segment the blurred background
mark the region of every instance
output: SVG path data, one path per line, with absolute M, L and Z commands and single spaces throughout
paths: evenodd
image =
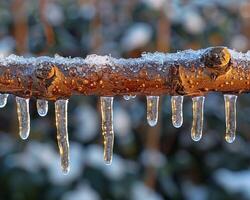
M 161 100 L 159 123 L 153 129 L 146 124 L 145 96 L 139 96 L 126 102 L 122 97 L 115 97 L 114 106 L 115 146 L 112 166 L 104 166 L 98 97 L 73 96 L 69 102 L 69 132 L 71 156 L 71 172 L 66 176 L 61 173 L 56 137 L 54 114 L 54 104 L 50 102 L 48 115 L 42 119 L 36 112 L 35 100 L 31 100 L 31 136 L 26 142 L 19 139 L 16 109 L 14 97 L 10 97 L 7 106 L 0 111 L 0 200 L 103 200 L 155 200 L 170 199 L 205 200 L 209 199 L 229 200 L 233 199 L 250 200 L 250 116 L 250 95 L 240 95 L 237 104 L 237 138 L 233 144 L 227 144 L 224 140 L 225 125 L 223 96 L 219 93 L 206 96 L 204 116 L 204 136 L 200 142 L 192 142 L 190 135 L 192 119 L 191 98 L 184 98 L 184 125 L 178 129 L 174 128 L 171 123 L 170 96 L 163 96 Z M 18 55 L 31 56 L 49 55 L 76 56 L 84 57 L 89 54 L 111 55 L 115 57 L 138 57 L 142 52 L 149 51 L 174 52 L 178 50 L 205 48 L 209 46 L 223 45 L 244 52 L 250 49 L 250 0 L 103 0 L 0 0 L 0 53 L 6 56 L 13 53 Z

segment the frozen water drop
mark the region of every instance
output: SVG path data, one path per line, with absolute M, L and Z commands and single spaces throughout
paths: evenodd
M 198 141 L 200 140 L 202 136 L 203 126 L 203 119 L 204 103 L 205 97 L 203 96 L 192 97 L 193 105 L 193 119 L 191 132 L 191 136 L 194 141 Z
M 69 150 L 68 131 L 68 126 L 67 128 L 68 123 L 67 114 L 68 100 L 57 100 L 55 103 L 55 115 L 56 119 L 57 135 L 57 140 L 60 154 L 61 160 L 61 166 L 63 173 L 67 174 L 68 173 L 70 168 L 69 163 Z
M 226 130 L 225 139 L 228 143 L 232 143 L 235 139 L 236 131 L 236 103 L 237 97 L 238 96 L 234 95 L 225 94 L 224 97 L 225 104 L 225 108 L 226 126 Z
M 5 106 L 7 103 L 7 99 L 9 95 L 10 94 L 0 94 L 0 108 L 6 107 Z
M 19 133 L 20 137 L 24 140 L 28 138 L 30 131 L 30 122 L 29 105 L 29 99 L 22 98 L 20 97 L 16 97 L 17 111 L 18 118 L 19 124 Z
M 135 98 L 137 96 L 135 95 L 125 95 L 122 97 L 126 100 L 129 100 Z
M 38 114 L 43 117 L 44 116 L 46 116 L 48 111 L 48 101 L 44 100 L 38 99 L 36 103 L 37 109 Z
M 172 122 L 174 127 L 177 128 L 181 127 L 183 123 L 183 101 L 184 97 L 182 96 L 172 96 L 171 99 L 172 115 Z
M 147 120 L 149 125 L 151 126 L 155 126 L 157 124 L 158 118 L 158 110 L 159 100 L 159 96 L 147 96 Z
M 126 100 L 130 100 L 131 98 L 131 96 L 129 95 L 125 95 L 122 97 Z
M 113 155 L 113 146 L 114 140 L 113 121 L 113 97 L 100 97 L 101 104 L 101 108 L 102 126 L 102 134 L 104 138 L 104 160 L 106 164 L 111 164 Z

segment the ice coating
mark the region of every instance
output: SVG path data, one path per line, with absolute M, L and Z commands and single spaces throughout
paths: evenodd
M 158 114 L 159 100 L 159 96 L 149 96 L 145 97 L 147 98 L 147 121 L 150 126 L 155 126 L 157 124 L 158 118 Z
M 44 116 L 46 116 L 48 111 L 48 101 L 44 100 L 38 99 L 36 103 L 37 109 L 38 114 L 43 117 Z
M 64 174 L 66 174 L 68 173 L 70 169 L 69 158 L 69 150 L 68 131 L 68 123 L 67 114 L 68 100 L 57 100 L 55 103 L 55 115 L 56 119 L 57 135 L 57 139 L 59 150 L 60 155 L 61 159 L 61 167 Z
M 194 141 L 198 141 L 200 140 L 202 136 L 203 126 L 203 117 L 204 103 L 205 97 L 203 96 L 192 97 L 193 105 L 193 119 L 191 132 L 191 136 Z
M 183 101 L 184 97 L 182 96 L 172 96 L 171 99 L 172 115 L 172 122 L 174 127 L 177 128 L 181 127 L 183 123 Z
M 0 94 L 0 108 L 6 107 L 5 106 L 7 103 L 7 99 L 9 95 L 10 94 Z
M 226 130 L 225 139 L 228 143 L 232 143 L 235 139 L 236 133 L 236 105 L 237 97 L 238 96 L 234 95 L 225 94 L 224 96 L 225 106 L 225 110 L 226 126 Z
M 113 151 L 114 136 L 113 125 L 113 97 L 100 97 L 101 107 L 102 126 L 102 133 L 104 140 L 104 158 L 105 164 L 107 164 L 108 165 L 112 163 Z
M 19 136 L 24 140 L 28 138 L 30 131 L 30 121 L 29 104 L 29 99 L 22 98 L 20 97 L 16 97 L 17 112 L 19 124 Z
M 38 64 L 44 62 L 51 62 L 57 64 L 71 65 L 78 64 L 86 64 L 96 66 L 107 64 L 111 65 L 114 64 L 118 66 L 125 64 L 123 63 L 130 64 L 134 64 L 139 63 L 143 61 L 151 61 L 161 63 L 167 62 L 184 61 L 190 61 L 201 58 L 201 55 L 208 49 L 193 50 L 189 49 L 175 53 L 163 53 L 159 52 L 151 53 L 143 53 L 141 58 L 131 59 L 125 59 L 121 58 L 117 59 L 112 57 L 108 55 L 102 56 L 94 54 L 88 55 L 85 59 L 78 57 L 73 58 L 60 56 L 57 54 L 53 57 L 43 56 L 35 58 L 33 57 L 26 57 L 14 55 L 13 54 L 6 57 L 0 56 L 0 64 L 5 66 L 12 65 L 18 65 L 16 64 L 25 65 L 30 65 Z M 250 60 L 250 55 L 249 51 L 245 53 L 237 52 L 233 50 L 228 49 L 232 57 L 236 59 L 241 59 Z

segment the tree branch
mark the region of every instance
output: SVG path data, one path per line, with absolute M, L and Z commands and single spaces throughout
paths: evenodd
M 190 50 L 170 54 L 156 53 L 151 53 L 143 54 L 142 57 L 133 59 L 118 59 L 106 56 L 89 55 L 86 59 L 78 58 L 64 58 L 59 56 L 51 57 L 26 58 L 13 55 L 0 58 L 0 93 L 9 93 L 26 98 L 34 97 L 48 100 L 65 99 L 75 94 L 106 96 L 125 95 L 149 95 L 156 96 L 165 94 L 174 95 L 190 95 L 194 96 L 201 95 L 214 91 L 225 93 L 241 93 L 250 91 L 250 56 L 249 52 L 245 54 L 236 52 L 225 47 L 212 47 L 196 51 Z

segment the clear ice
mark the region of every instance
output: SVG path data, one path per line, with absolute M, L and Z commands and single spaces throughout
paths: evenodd
M 39 99 L 36 101 L 37 110 L 38 114 L 43 117 L 44 116 L 46 116 L 48 111 L 48 101 Z
M 137 96 L 135 95 L 125 95 L 122 97 L 126 100 L 129 100 L 135 98 Z
M 10 94 L 0 94 L 0 108 L 6 107 L 5 106 L 7 103 L 7 99 L 9 95 Z
M 102 126 L 102 134 L 104 138 L 104 159 L 105 163 L 109 165 L 110 164 L 112 163 L 113 151 L 114 136 L 113 125 L 113 97 L 100 97 L 101 104 L 101 108 Z
M 158 112 L 159 100 L 159 96 L 147 96 L 147 120 L 149 125 L 151 126 L 155 126 L 157 124 L 158 118 Z
M 70 169 L 69 162 L 69 148 L 68 133 L 68 129 L 67 127 L 68 123 L 67 114 L 68 100 L 57 100 L 55 103 L 55 115 L 56 119 L 57 135 L 57 140 L 60 154 L 61 160 L 61 166 L 63 173 L 67 174 L 68 173 Z
M 171 99 L 172 115 L 172 123 L 175 128 L 178 128 L 182 126 L 183 122 L 183 101 L 184 97 L 182 96 L 172 96 Z
M 226 130 L 225 139 L 228 143 L 232 143 L 235 139 L 236 133 L 236 103 L 237 97 L 238 96 L 234 95 L 225 94 L 224 96 L 225 106 L 225 110 L 226 126 Z
M 17 111 L 18 118 L 19 124 L 19 133 L 20 137 L 24 140 L 28 138 L 30 131 L 30 122 L 29 105 L 29 99 L 22 98 L 20 97 L 16 97 Z
M 192 97 L 193 105 L 193 119 L 192 123 L 191 136 L 194 141 L 198 141 L 200 140 L 202 136 L 203 126 L 203 119 L 204 103 L 205 97 L 203 96 Z

